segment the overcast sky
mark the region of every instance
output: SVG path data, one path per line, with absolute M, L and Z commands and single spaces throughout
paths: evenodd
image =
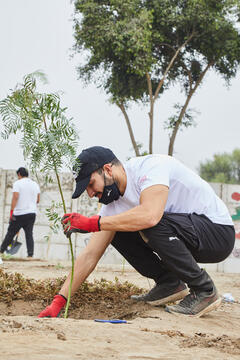
M 93 84 L 85 88 L 77 76 L 76 68 L 81 55 L 70 58 L 73 41 L 72 17 L 73 6 L 70 0 L 0 0 L 0 42 L 1 46 L 0 67 L 0 99 L 4 98 L 13 87 L 27 74 L 39 69 L 44 70 L 50 83 L 44 87 L 44 92 L 64 91 L 63 102 L 68 108 L 69 115 L 73 117 L 80 136 L 78 151 L 89 146 L 98 145 L 110 147 L 121 160 L 134 155 L 125 121 L 120 111 L 116 106 L 110 104 L 106 95 L 98 89 Z M 190 106 L 201 113 L 196 118 L 197 126 L 178 133 L 175 145 L 175 156 L 194 170 L 198 168 L 200 161 L 212 158 L 214 153 L 225 152 L 230 152 L 235 148 L 240 146 L 240 124 L 239 119 L 240 87 L 239 74 L 232 82 L 231 87 L 227 89 L 223 80 L 211 72 L 192 100 Z M 182 101 L 182 96 L 177 89 L 172 89 L 158 101 L 155 112 L 154 135 L 154 152 L 167 153 L 168 147 L 168 134 L 163 128 L 163 122 L 173 113 L 173 104 Z M 21 149 L 18 144 L 20 138 L 13 137 L 8 140 L 0 140 L 0 168 L 15 169 L 24 165 Z M 143 149 L 148 149 L 148 107 L 133 106 L 129 113 L 137 142 L 143 143 Z

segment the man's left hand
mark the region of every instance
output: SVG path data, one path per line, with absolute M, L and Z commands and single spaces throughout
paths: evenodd
M 77 213 L 67 213 L 69 214 L 64 214 L 61 221 L 63 226 L 64 232 L 67 237 L 69 237 L 72 233 L 77 232 L 82 233 L 95 232 L 100 231 L 100 218 L 102 218 L 98 215 L 87 217 Z

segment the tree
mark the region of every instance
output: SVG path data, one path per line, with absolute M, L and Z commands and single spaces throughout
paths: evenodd
M 178 116 L 175 116 L 175 122 L 171 121 L 171 127 L 169 149 L 168 153 L 172 156 L 174 143 L 178 129 L 182 126 L 186 126 L 185 117 L 187 108 L 193 95 L 201 84 L 207 72 L 212 68 L 218 74 L 223 77 L 228 86 L 230 81 L 236 74 L 239 67 L 240 59 L 240 36 L 237 22 L 237 16 L 239 1 L 208 1 L 210 11 L 208 18 L 208 24 L 203 24 L 199 23 L 195 28 L 196 34 L 186 48 L 184 53 L 179 55 L 175 65 L 178 69 L 179 73 L 177 79 L 186 95 L 185 103 L 179 109 Z M 198 22 L 201 21 L 201 17 L 204 11 L 205 5 L 205 1 L 198 1 L 197 7 L 199 8 Z
M 103 87 L 110 96 L 112 101 L 121 109 L 126 121 L 136 155 L 140 154 L 126 110 L 131 101 L 149 103 L 149 152 L 152 154 L 154 106 L 160 92 L 161 92 L 169 70 L 178 54 L 190 40 L 192 36 L 191 28 L 183 43 L 179 43 L 165 69 L 163 71 L 161 48 L 168 39 L 157 30 L 152 31 L 154 16 L 153 8 L 149 8 L 148 3 L 140 0 L 130 0 L 122 1 L 118 0 L 108 1 L 89 0 L 75 2 L 74 34 L 75 38 L 75 52 L 86 50 L 88 55 L 86 62 L 78 67 L 79 76 L 87 82 L 96 81 L 99 87 Z M 168 11 L 169 1 L 163 0 L 160 10 L 162 20 Z M 173 16 L 172 24 L 176 17 Z
M 225 153 L 219 154 L 215 154 L 212 160 L 206 160 L 206 162 L 200 163 L 199 169 L 199 173 L 202 178 L 209 182 L 215 182 L 235 184 L 240 184 L 240 149 L 235 149 L 231 154 Z
M 71 168 L 76 156 L 75 151 L 77 134 L 71 120 L 66 117 L 66 108 L 61 107 L 59 94 L 46 94 L 37 92 L 37 79 L 46 80 L 45 75 L 39 71 L 24 77 L 22 84 L 17 84 L 16 88 L 4 99 L 0 101 L 0 113 L 3 124 L 3 131 L 1 135 L 4 139 L 8 139 L 10 135 L 20 132 L 22 136 L 20 142 L 24 155 L 25 159 L 29 159 L 31 170 L 35 173 L 39 171 L 46 176 L 48 182 L 50 172 L 54 171 L 56 177 L 61 198 L 61 205 L 65 214 L 67 211 L 59 177 L 59 173 L 64 164 Z M 72 261 L 72 268 L 70 285 L 67 303 L 65 310 L 65 317 L 67 317 L 71 294 L 71 290 L 74 268 L 74 258 L 71 237 L 69 237 L 69 241 Z M 47 212 L 49 219 L 57 226 L 61 218 L 51 205 Z
M 75 43 L 74 50 L 86 54 L 85 60 L 78 68 L 79 77 L 87 83 L 94 81 L 109 94 L 111 101 L 120 108 L 125 118 L 131 139 L 136 155 L 140 155 L 138 144 L 135 137 L 127 111 L 128 107 L 132 102 L 148 104 L 149 132 L 149 154 L 153 151 L 154 108 L 159 95 L 170 86 L 179 83 L 186 92 L 186 102 L 180 107 L 178 116 L 172 117 L 167 127 L 171 129 L 170 138 L 169 153 L 173 154 L 173 146 L 178 129 L 184 124 L 183 120 L 191 98 L 202 81 L 207 71 L 213 67 L 228 79 L 235 75 L 239 60 L 240 39 L 235 22 L 239 21 L 235 17 L 237 0 L 124 0 L 76 0 L 75 5 L 74 30 Z

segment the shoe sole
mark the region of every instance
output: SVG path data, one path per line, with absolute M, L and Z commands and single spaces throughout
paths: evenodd
M 180 316 L 188 316 L 194 318 L 199 318 L 204 315 L 210 312 L 211 311 L 215 310 L 220 307 L 220 306 L 222 302 L 222 298 L 220 297 L 211 304 L 198 313 L 194 315 L 181 313 L 173 311 L 168 307 L 167 309 L 166 307 L 166 311 L 175 315 Z
M 157 300 L 153 301 L 147 301 L 147 303 L 155 306 L 164 305 L 170 302 L 174 302 L 178 300 L 182 300 L 184 297 L 188 295 L 189 291 L 187 288 L 183 290 L 162 299 Z
M 175 301 L 183 299 L 187 294 L 188 296 L 189 291 L 187 288 L 183 290 L 169 296 L 158 300 L 150 301 L 141 300 L 137 300 L 133 298 L 131 299 L 137 302 L 144 302 L 154 306 L 164 305 L 170 302 L 175 302 Z

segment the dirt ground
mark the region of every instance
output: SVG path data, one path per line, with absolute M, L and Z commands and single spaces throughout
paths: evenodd
M 163 307 L 155 307 L 145 304 L 137 304 L 129 299 L 119 300 L 119 307 L 114 306 L 115 298 L 100 299 L 96 302 L 86 301 L 81 311 L 77 308 L 71 310 L 68 319 L 59 318 L 55 319 L 38 319 L 37 315 L 46 306 L 44 301 L 32 301 L 16 300 L 9 306 L 4 302 L 0 302 L 0 360 L 35 360 L 86 359 L 90 360 L 101 359 L 137 359 L 189 360 L 206 359 L 240 359 L 240 274 L 211 273 L 220 293 L 231 293 L 236 301 L 232 303 L 223 302 L 220 308 L 199 319 L 170 314 L 165 312 Z M 39 280 L 59 278 L 65 276 L 70 269 L 70 262 L 38 261 L 5 261 L 1 268 L 9 274 L 17 272 L 28 278 Z M 117 277 L 119 282 L 123 283 L 127 281 L 148 290 L 154 283 L 147 280 L 131 269 L 125 267 L 124 274 L 121 268 L 115 267 L 98 266 L 87 280 L 91 281 L 104 279 L 113 281 Z M 115 318 L 122 318 L 127 320 L 126 324 L 97 323 L 93 320 L 99 317 L 104 319 Z

